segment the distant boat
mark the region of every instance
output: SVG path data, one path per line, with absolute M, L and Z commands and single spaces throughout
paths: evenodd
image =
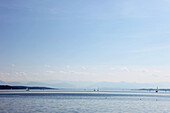
M 29 91 L 29 88 L 26 88 L 26 91 Z
M 99 91 L 99 88 L 96 90 Z
M 93 90 L 96 91 L 96 89 Z
M 156 93 L 158 93 L 158 88 L 157 86 Z

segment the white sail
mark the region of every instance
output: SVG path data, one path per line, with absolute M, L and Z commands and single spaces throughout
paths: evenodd
M 158 92 L 158 88 L 157 86 L 156 92 Z
M 29 91 L 29 88 L 26 88 L 26 91 Z

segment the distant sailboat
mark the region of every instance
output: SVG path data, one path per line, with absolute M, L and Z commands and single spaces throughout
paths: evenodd
M 96 89 L 93 90 L 96 91 Z
M 157 86 L 156 93 L 158 93 L 158 88 Z
M 26 91 L 29 91 L 29 88 L 26 88 Z

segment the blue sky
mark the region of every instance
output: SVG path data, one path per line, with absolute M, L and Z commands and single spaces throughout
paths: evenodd
M 28 0 L 0 0 L 0 74 L 1 80 L 8 81 L 18 81 L 29 80 L 27 81 L 37 80 L 42 81 L 47 79 L 68 81 L 66 80 L 79 81 L 89 80 L 96 81 L 114 81 L 141 82 L 138 78 L 145 80 L 150 79 L 145 82 L 157 82 L 170 80 L 170 71 L 168 70 L 170 66 L 170 11 L 170 1 L 166 0 L 118 0 L 73 0 L 49 0 Z

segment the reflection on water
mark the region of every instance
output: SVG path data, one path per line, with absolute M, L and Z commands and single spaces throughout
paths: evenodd
M 170 92 L 161 92 L 159 93 L 143 91 L 134 90 L 124 91 L 102 91 L 98 92 L 88 91 L 49 91 L 51 90 L 43 91 L 39 91 L 33 90 L 28 92 L 21 90 L 18 90 L 14 91 L 0 91 L 0 113 L 13 112 L 21 113 L 40 112 L 70 112 L 74 113 L 79 112 L 87 112 L 91 113 L 98 112 L 129 112 L 133 113 L 142 112 L 170 112 Z

